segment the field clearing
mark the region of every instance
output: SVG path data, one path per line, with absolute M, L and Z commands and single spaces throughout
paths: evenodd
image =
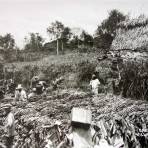
M 115 96 L 111 94 L 100 94 L 96 97 L 92 96 L 91 94 L 76 90 L 72 89 L 73 90 L 63 90 L 59 92 L 55 92 L 55 94 L 48 94 L 48 98 L 44 98 L 40 97 L 32 102 L 20 102 L 14 107 L 15 117 L 18 123 L 16 129 L 17 129 L 16 144 L 20 144 L 20 148 L 25 147 L 28 143 L 28 141 L 31 141 L 30 146 L 33 146 L 37 139 L 33 136 L 40 131 L 39 141 L 43 148 L 45 143 L 47 135 L 54 135 L 49 139 L 55 144 L 53 145 L 57 146 L 58 142 L 54 125 L 57 120 L 59 120 L 62 122 L 63 132 L 69 129 L 70 123 L 70 115 L 72 107 L 81 107 L 86 109 L 90 109 L 92 112 L 93 122 L 95 123 L 103 119 L 107 122 L 110 122 L 113 118 L 117 118 L 121 117 L 129 124 L 133 124 L 136 134 L 138 134 L 136 121 L 137 117 L 141 118 L 146 122 L 138 124 L 148 124 L 147 112 L 148 114 L 148 104 L 144 101 L 139 101 L 128 99 L 123 98 L 119 96 Z M 3 99 L 2 106 L 10 100 L 8 99 Z M 3 128 L 0 128 L 0 133 L 4 133 Z M 1 123 L 4 118 L 0 118 Z M 132 133 L 132 129 L 125 129 L 131 131 Z M 31 133 L 32 136 L 28 135 Z M 1 112 L 2 114 L 2 109 Z

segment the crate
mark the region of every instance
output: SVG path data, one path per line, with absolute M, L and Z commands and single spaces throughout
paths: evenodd
M 90 110 L 88 110 L 81 108 L 73 108 L 72 111 L 71 121 L 76 123 L 91 124 L 92 119 L 92 115 Z

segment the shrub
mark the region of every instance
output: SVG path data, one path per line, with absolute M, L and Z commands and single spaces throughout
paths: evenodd
M 95 72 L 96 65 L 94 63 L 90 63 L 89 61 L 84 62 L 86 61 L 83 62 L 78 64 L 77 70 L 78 76 L 77 82 L 79 86 L 80 86 L 82 82 L 89 82 L 93 73 Z
M 129 97 L 139 99 L 147 99 L 148 101 L 148 63 L 144 63 L 130 62 L 126 62 L 124 65 L 123 69 L 121 73 L 121 80 L 119 84 L 119 86 L 122 91 L 122 95 L 125 97 Z

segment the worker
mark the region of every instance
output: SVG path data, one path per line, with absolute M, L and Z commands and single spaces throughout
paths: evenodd
M 34 76 L 31 80 L 31 84 L 30 88 L 35 88 L 36 86 L 39 82 L 39 77 L 38 76 Z
M 62 82 L 63 82 L 64 78 L 62 76 L 56 79 L 56 80 L 52 82 L 53 88 L 53 90 L 55 90 L 59 87 Z
M 29 99 L 36 96 L 36 88 L 33 88 L 31 92 L 28 96 L 28 100 Z
M 36 86 L 36 91 L 37 95 L 41 95 L 43 92 L 43 87 L 41 83 L 38 83 Z
M 12 109 L 12 105 L 11 104 L 7 104 L 4 106 L 2 107 L 5 108 L 6 114 L 7 116 L 5 122 L 5 129 L 6 137 L 5 135 L 6 141 L 5 139 L 6 144 L 5 142 L 6 148 L 12 148 L 13 144 L 13 142 L 15 134 L 15 120 L 14 115 Z
M 42 87 L 43 92 L 46 88 L 47 86 L 47 85 L 45 81 L 39 81 L 39 83 Z
M 16 102 L 17 101 L 26 101 L 27 100 L 27 96 L 25 91 L 21 85 L 20 83 L 16 89 L 15 94 L 15 104 Z
M 39 83 L 42 87 L 42 95 L 45 96 L 47 95 L 47 86 L 46 81 L 39 81 Z
M 98 95 L 98 88 L 100 84 L 100 82 L 98 78 L 97 78 L 95 74 L 94 75 L 93 73 L 92 78 L 90 82 L 90 84 L 92 91 L 92 92 L 94 95 Z
M 12 95 L 14 95 L 16 86 L 16 84 L 15 84 L 13 79 L 10 79 L 10 82 L 8 86 L 8 93 Z

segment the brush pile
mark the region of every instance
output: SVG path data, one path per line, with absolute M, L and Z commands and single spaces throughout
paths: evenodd
M 128 148 L 135 148 L 134 144 L 138 144 L 140 146 L 137 148 L 145 148 L 148 143 L 148 116 L 147 118 L 148 110 L 148 104 L 144 101 L 136 101 L 129 99 L 122 98 L 119 96 L 114 96 L 110 94 L 105 95 L 101 93 L 98 97 L 93 97 L 90 93 L 86 93 L 75 90 L 63 90 L 57 94 L 50 96 L 50 95 L 45 98 L 39 99 L 35 102 L 30 102 L 17 104 L 14 108 L 16 122 L 16 126 L 15 147 L 20 148 L 25 148 L 34 147 L 38 148 L 40 147 L 44 148 L 48 142 L 48 147 L 51 143 L 55 147 L 63 140 L 65 136 L 68 132 L 70 127 L 70 115 L 72 107 L 80 107 L 88 109 L 91 109 L 94 123 L 104 120 L 106 124 L 106 130 L 109 138 L 115 137 L 112 135 L 120 135 L 123 139 L 125 144 L 128 145 Z M 0 135 L 1 135 L 4 135 L 3 126 L 5 114 L 1 108 L 0 113 Z M 57 127 L 56 122 L 57 120 L 61 122 L 60 129 L 59 131 Z M 6 100 L 2 102 L 2 106 L 8 101 Z M 2 136 L 1 136 L 0 142 L 4 143 Z
M 134 29 L 130 30 L 126 31 L 128 30 L 119 29 L 117 32 L 117 36 L 115 40 L 114 42 L 113 40 L 113 48 L 118 49 L 133 49 L 131 50 L 139 49 L 143 49 L 143 50 L 147 47 L 148 43 L 148 24 L 147 26 Z
M 147 49 L 148 41 L 148 19 L 144 17 L 140 16 L 142 17 L 136 18 L 138 19 L 128 20 L 124 21 L 119 24 L 118 29 L 116 33 L 116 36 L 112 43 L 112 47 L 110 47 L 114 50 L 121 50 L 125 49 L 136 50 L 143 50 L 148 51 Z
M 127 29 L 131 29 L 134 28 L 148 25 L 148 19 L 144 17 L 146 16 L 143 15 L 141 15 L 137 18 L 123 21 L 118 24 L 118 27 Z

